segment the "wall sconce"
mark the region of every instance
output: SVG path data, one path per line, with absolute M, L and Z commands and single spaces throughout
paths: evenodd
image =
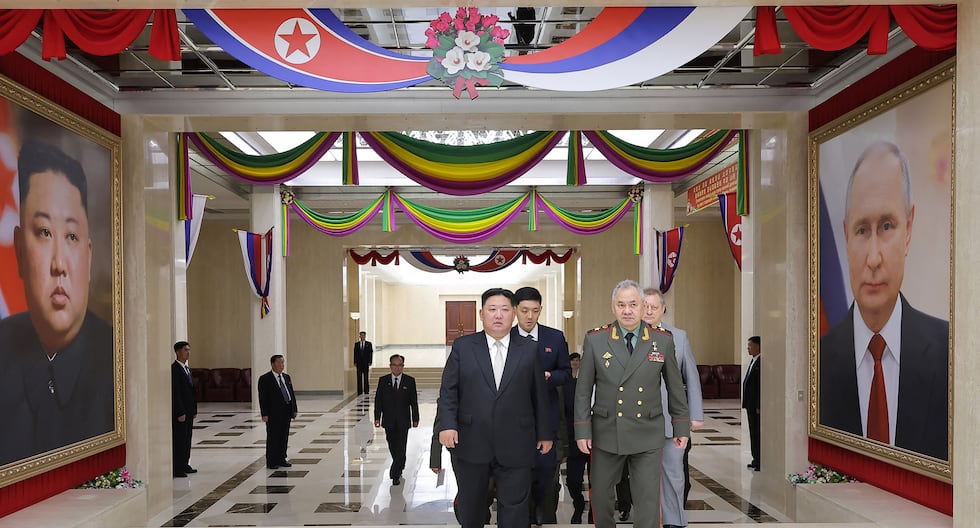
M 565 319 L 569 319 L 573 317 L 574 315 L 574 311 L 569 310 L 565 310 L 564 312 L 563 310 L 563 316 Z
M 350 318 L 355 321 L 359 320 L 361 314 L 358 312 L 350 312 Z

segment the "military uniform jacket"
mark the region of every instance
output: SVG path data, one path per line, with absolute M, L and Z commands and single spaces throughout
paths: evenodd
M 684 387 L 675 356 L 673 339 L 669 331 L 653 328 L 642 322 L 636 331 L 636 342 L 632 356 L 628 351 L 621 329 L 614 323 L 590 331 L 585 337 L 574 406 L 574 427 L 576 439 L 591 439 L 593 448 L 620 455 L 636 454 L 664 447 L 665 427 L 660 387 L 661 379 L 666 384 L 668 399 L 668 407 L 675 437 L 690 437 L 690 422 Z M 595 398 L 592 404 L 593 385 L 595 389 Z

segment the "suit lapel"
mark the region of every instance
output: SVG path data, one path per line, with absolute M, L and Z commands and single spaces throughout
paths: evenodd
M 498 396 L 502 392 L 513 377 L 515 372 L 518 368 L 519 363 L 523 360 L 523 356 L 530 352 L 536 353 L 537 343 L 529 338 L 525 338 L 518 336 L 516 338 L 512 335 L 510 341 L 499 388 L 497 391 Z
M 614 322 L 607 339 L 607 346 L 612 355 L 612 359 L 618 363 L 622 368 L 626 368 L 629 362 L 630 356 L 625 344 L 624 338 L 620 334 L 620 330 L 617 324 Z
M 898 411 L 896 421 L 896 443 L 928 433 L 921 426 L 923 419 L 929 412 L 929 403 L 935 400 L 928 395 L 936 386 L 945 386 L 945 383 L 940 384 L 934 379 L 935 370 L 926 366 L 929 362 L 922 359 L 935 357 L 935 352 L 931 350 L 929 341 L 922 338 L 914 311 L 903 297 L 901 301 L 903 305 L 901 328 L 901 362 L 909 362 L 899 369 Z M 916 368 L 908 368 L 914 362 L 922 363 Z
M 481 336 L 474 345 L 472 350 L 475 356 L 475 360 L 485 379 L 491 389 L 496 391 L 496 385 L 493 374 L 490 358 L 490 354 L 485 332 L 481 332 L 477 335 Z

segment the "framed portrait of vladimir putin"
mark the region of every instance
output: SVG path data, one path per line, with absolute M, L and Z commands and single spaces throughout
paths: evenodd
M 120 138 L 5 78 L 0 75 L 0 407 L 4 414 L 4 432 L 0 436 L 0 488 L 125 443 L 125 434 L 120 165 Z
M 809 436 L 951 483 L 951 451 L 952 275 L 952 198 L 955 186 L 954 163 L 954 68 L 947 62 L 817 130 L 809 137 L 809 326 Z

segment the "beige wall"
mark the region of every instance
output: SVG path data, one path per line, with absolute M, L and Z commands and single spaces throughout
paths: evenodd
M 698 364 L 713 364 L 740 363 L 740 354 L 743 349 L 736 323 L 740 318 L 730 316 L 739 312 L 736 293 L 740 286 L 739 271 L 730 252 L 718 210 L 710 209 L 698 214 L 702 217 L 685 228 L 679 269 L 670 290 L 673 295 L 673 306 L 668 306 L 668 317 L 673 317 L 672 324 L 687 331 Z

